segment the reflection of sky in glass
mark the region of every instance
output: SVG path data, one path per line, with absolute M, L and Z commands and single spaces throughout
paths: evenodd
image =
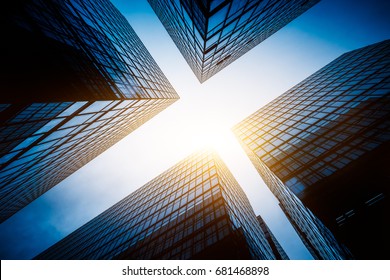
M 218 2 L 206 1 L 207 4 L 197 3 L 190 1 L 148 0 L 185 59 L 200 81 L 204 82 L 280 29 L 292 20 L 317 3 L 318 0 L 305 1 L 301 0 L 281 1 L 243 1 L 239 0 Z M 198 41 L 192 38 L 198 38 L 198 31 L 202 34 L 202 38 Z
M 212 246 L 230 235 L 233 240 L 232 245 L 225 253 L 240 251 L 246 252 L 255 259 L 270 259 L 274 258 L 266 242 L 256 218 L 244 193 L 223 163 L 216 154 L 207 151 L 193 154 L 161 174 L 120 201 L 86 224 L 78 230 L 37 257 L 37 259 L 121 259 L 125 258 L 148 259 L 185 259 L 203 252 L 213 252 Z M 246 240 L 246 247 L 242 248 L 238 236 Z
M 248 117 L 252 123 L 244 122 L 241 129 L 246 137 L 242 139 L 279 178 L 299 197 L 304 185 L 309 186 L 348 164 L 353 159 L 360 156 L 387 141 L 384 130 L 379 128 L 385 126 L 386 119 L 386 95 L 388 95 L 388 86 L 386 82 L 389 72 L 386 61 L 390 47 L 388 40 L 344 54 Z M 298 178 L 291 178 L 293 174 Z
M 201 86 L 146 1 L 118 1 L 113 1 L 128 20 L 180 96 L 180 100 L 141 127 L 110 149 L 4 223 L 0 225 L 0 257 L 5 258 L 31 258 L 106 209 L 191 153 L 200 146 L 209 142 L 220 143 L 216 148 L 246 193 L 255 211 L 262 216 L 291 258 L 310 258 L 279 210 L 275 200 L 262 182 L 259 176 L 230 131 L 231 127 L 267 103 L 345 52 L 389 38 L 390 20 L 386 13 L 390 9 L 388 1 L 342 1 L 330 0 L 321 2 L 202 85 Z

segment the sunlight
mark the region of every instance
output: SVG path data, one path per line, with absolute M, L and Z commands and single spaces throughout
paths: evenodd
M 205 112 L 200 115 L 187 114 L 176 129 L 178 134 L 177 140 L 179 140 L 177 144 L 186 146 L 186 150 L 198 150 L 204 148 L 211 148 L 222 154 L 235 148 L 234 137 L 231 131 L 231 127 L 232 125 L 225 120 L 216 116 L 209 112 Z

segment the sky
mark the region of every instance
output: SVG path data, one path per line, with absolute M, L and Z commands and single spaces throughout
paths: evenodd
M 31 259 L 132 192 L 145 184 L 187 156 L 206 146 L 214 147 L 246 193 L 256 213 L 262 216 L 291 259 L 312 259 L 278 206 L 277 201 L 268 189 L 231 132 L 233 126 L 257 110 L 345 52 L 390 38 L 390 1 L 366 0 L 324 0 L 319 3 L 204 83 L 200 84 L 149 5 L 146 0 L 114 0 L 114 4 L 125 16 L 179 95 L 179 100 L 36 200 L 0 225 L 0 259 Z

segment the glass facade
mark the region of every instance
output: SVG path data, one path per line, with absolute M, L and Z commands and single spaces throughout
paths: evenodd
M 14 1 L 5 9 L 2 25 L 3 35 L 7 37 L 6 52 L 2 52 L 2 63 L 6 71 L 1 87 L 3 93 L 0 99 L 0 223 L 113 145 L 145 122 L 176 101 L 179 97 L 127 21 L 111 3 L 105 0 L 93 1 L 46 1 L 32 0 L 30 1 Z
M 390 213 L 388 199 L 390 182 L 387 175 L 389 166 L 390 113 L 390 39 L 344 54 L 253 114 L 235 127 L 235 131 L 243 146 L 251 153 L 294 194 L 346 245 L 357 258 L 388 258 L 388 254 L 378 251 L 382 246 L 389 248 L 388 233 L 386 219 Z M 366 239 L 372 240 L 372 245 L 367 244 Z
M 246 150 L 252 162 L 268 187 L 279 201 L 279 205 L 294 228 L 304 244 L 315 260 L 339 260 L 352 258 L 351 254 L 346 247 L 338 242 L 328 228 L 306 207 L 302 203 L 280 180 L 277 176 L 269 170 L 267 166 L 262 163 L 255 154 L 249 150 Z
M 292 1 L 270 0 L 207 0 L 203 1 L 187 0 L 148 0 L 157 15 L 200 82 L 205 81 L 270 36 L 320 1 L 318 0 L 296 0 Z
M 267 240 L 271 247 L 274 254 L 278 260 L 289 260 L 289 258 L 284 250 L 280 244 L 267 225 L 263 219 L 260 215 L 259 216 L 258 214 L 257 219 L 260 224 L 260 226 L 264 233 Z
M 128 196 L 36 257 L 36 259 L 271 259 L 275 258 L 245 194 L 223 162 L 214 152 L 204 151 L 192 155 L 177 164 Z

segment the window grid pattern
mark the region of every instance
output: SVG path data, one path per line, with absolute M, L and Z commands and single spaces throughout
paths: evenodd
M 28 106 L 15 117 L 8 122 L 1 131 L 2 149 L 0 181 L 1 188 L 0 195 L 0 207 L 1 219 L 7 218 L 83 166 L 168 106 L 171 99 L 142 99 L 138 100 L 123 100 L 86 102 L 50 103 L 38 104 L 34 103 Z
M 51 1 L 33 0 L 24 7 L 28 14 L 17 23 L 27 29 L 38 30 L 48 38 L 74 49 L 94 67 L 98 73 L 92 72 L 81 64 L 74 68 L 78 76 L 82 76 L 86 83 L 95 94 L 98 99 L 106 98 L 113 99 L 136 98 L 177 98 L 177 95 L 164 75 L 141 41 L 123 15 L 108 0 L 82 0 Z M 76 60 L 71 63 L 78 63 Z
M 258 156 L 248 149 L 244 147 L 250 159 L 268 187 L 278 200 L 279 200 L 281 208 L 293 226 L 303 242 L 309 251 L 315 259 L 331 260 L 350 259 L 351 255 L 348 249 L 337 241 L 333 235 L 327 227 L 306 207 L 302 203 L 280 180 L 258 157 Z
M 242 228 L 249 244 L 253 244 L 251 248 L 259 248 L 257 255 L 264 255 L 261 259 L 269 259 L 269 255 L 273 255 L 272 250 L 263 232 L 259 229 L 259 225 L 254 212 L 246 195 L 226 166 L 222 161 L 218 161 L 216 164 L 219 168 L 216 169 L 222 171 L 219 175 L 222 185 L 231 186 L 235 186 L 230 188 L 225 188 L 222 194 L 227 206 L 227 210 L 235 228 L 237 229 Z M 268 256 L 263 253 L 268 251 Z
M 317 0 L 308 1 L 300 0 L 290 1 L 270 0 L 266 1 L 252 0 L 198 1 L 188 0 L 184 1 L 174 0 L 148 0 L 154 10 L 200 82 L 205 81 L 267 38 L 317 3 Z
M 226 185 L 221 181 L 220 174 L 230 177 L 231 175 L 225 168 L 215 153 L 204 151 L 190 156 L 157 177 L 63 239 L 36 257 L 38 259 L 170 259 L 188 259 L 195 258 L 198 254 L 230 236 L 234 238 L 236 229 L 226 202 L 223 196 L 227 189 L 232 189 L 236 192 L 244 194 L 238 185 Z M 261 247 L 255 248 L 256 244 L 246 241 L 253 259 L 273 259 L 273 255 L 268 250 L 259 254 Z M 253 221 L 246 216 L 244 221 L 239 222 L 243 232 L 254 230 L 260 231 L 257 235 L 263 235 L 259 226 L 254 229 L 246 226 Z M 234 197 L 233 199 L 237 205 L 241 205 L 242 197 Z M 231 250 L 242 250 L 245 248 L 239 247 Z M 245 196 L 245 207 L 249 207 Z M 244 237 L 248 241 L 248 235 L 244 232 Z M 247 210 L 253 215 L 253 210 Z
M 7 27 L 16 32 L 13 38 L 31 38 L 32 42 L 39 42 L 37 49 L 47 49 L 50 55 L 41 59 L 60 61 L 60 68 L 68 68 L 69 80 L 49 81 L 46 76 L 37 76 L 38 84 L 47 84 L 48 96 L 39 90 L 26 94 L 21 90 L 11 96 L 3 95 L 0 99 L 0 166 L 0 223 L 6 219 L 126 136 L 135 129 L 176 101 L 179 97 L 123 15 L 108 0 L 88 1 L 73 0 L 59 1 L 32 0 L 13 3 L 14 7 L 5 14 Z M 49 68 L 55 77 L 62 77 L 61 69 Z M 16 77 L 6 77 L 11 80 Z
M 237 135 L 245 145 L 257 155 L 269 168 L 278 177 L 299 197 L 304 194 L 309 187 L 346 166 L 353 161 L 390 140 L 390 40 L 372 45 L 344 54 L 285 93 L 250 116 L 235 127 Z

